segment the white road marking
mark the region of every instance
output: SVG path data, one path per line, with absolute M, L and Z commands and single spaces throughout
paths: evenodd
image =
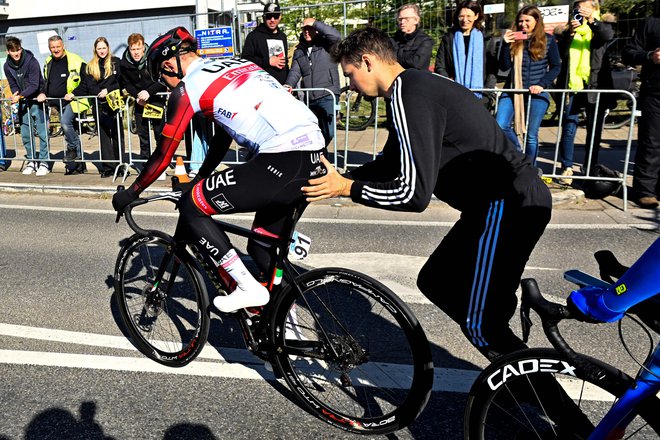
M 323 224 L 353 224 L 403 226 L 446 227 L 451 227 L 456 222 L 450 221 L 426 221 L 404 220 L 362 219 L 318 218 L 311 218 L 303 217 L 298 223 Z M 657 229 L 657 223 L 651 221 L 644 223 L 593 223 L 587 224 L 581 223 L 549 224 L 546 229 L 561 230 L 619 230 L 632 229 L 653 230 Z M 6 209 L 40 211 L 116 215 L 115 211 L 107 209 L 56 207 L 0 204 L 0 209 Z M 178 212 L 158 212 L 136 211 L 133 215 L 140 216 L 163 217 L 178 217 Z M 228 219 L 253 221 L 253 215 L 233 214 L 222 216 Z

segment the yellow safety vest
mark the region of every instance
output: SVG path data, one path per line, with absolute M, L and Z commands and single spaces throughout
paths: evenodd
M 82 78 L 81 75 L 81 66 L 85 61 L 79 56 L 65 50 L 65 55 L 67 58 L 67 69 L 69 73 L 67 79 L 66 85 L 67 93 L 72 93 L 74 89 L 78 87 Z M 73 100 L 71 103 L 72 110 L 77 113 L 82 113 L 89 109 L 90 105 L 87 98 Z M 47 81 L 49 71 L 50 63 L 53 58 L 51 54 L 46 60 L 44 68 L 44 77 Z

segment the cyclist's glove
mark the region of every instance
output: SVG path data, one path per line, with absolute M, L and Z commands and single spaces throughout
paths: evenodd
M 124 208 L 129 204 L 138 198 L 137 192 L 131 188 L 127 188 L 129 189 L 117 191 L 113 196 L 112 203 L 114 209 L 118 212 L 123 212 Z

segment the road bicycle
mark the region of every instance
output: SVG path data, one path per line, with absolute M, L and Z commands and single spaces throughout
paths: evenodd
M 598 359 L 575 352 L 563 338 L 558 328 L 559 321 L 570 319 L 591 323 L 619 321 L 619 335 L 626 351 L 635 359 L 626 345 L 622 334 L 621 321 L 624 313 L 644 327 L 653 345 L 653 340 L 647 327 L 660 334 L 660 289 L 657 276 L 660 259 L 660 239 L 658 239 L 630 270 L 619 263 L 610 251 L 600 251 L 595 254 L 602 274 L 600 279 L 575 270 L 566 272 L 565 278 L 583 287 L 572 293 L 566 306 L 544 300 L 534 279 L 523 280 L 521 313 L 524 339 L 526 343 L 532 323 L 529 317 L 530 307 L 540 316 L 545 334 L 554 348 L 534 348 L 517 351 L 494 362 L 480 374 L 469 393 L 464 420 L 465 439 L 582 439 L 657 438 L 660 433 L 660 400 L 657 395 L 660 390 L 660 344 L 650 351 L 644 364 L 635 360 L 641 367 L 634 379 L 618 369 Z M 617 314 L 603 314 L 599 310 L 616 305 Z M 646 282 L 644 295 L 636 287 Z
M 348 129 L 352 131 L 360 131 L 364 130 L 368 127 L 373 125 L 376 117 L 376 99 L 366 97 L 360 92 L 350 90 L 349 85 L 340 89 L 339 103 L 344 106 L 339 112 L 337 119 L 337 127 L 340 129 Z
M 363 274 L 342 268 L 322 268 L 304 272 L 289 261 L 289 252 L 300 255 L 306 254 L 309 240 L 293 230 L 304 208 L 304 204 L 293 208 L 282 237 L 272 237 L 216 219 L 217 226 L 226 232 L 272 245 L 271 279 L 267 286 L 272 297 L 265 307 L 238 310 L 230 315 L 238 321 L 248 350 L 273 366 L 275 374 L 283 377 L 301 405 L 318 418 L 336 427 L 359 434 L 386 434 L 407 426 L 421 413 L 430 395 L 434 372 L 429 343 L 423 329 L 407 305 L 383 284 Z M 169 192 L 134 201 L 122 212 L 135 234 L 125 241 L 117 258 L 114 276 L 115 299 L 124 325 L 133 343 L 142 354 L 155 361 L 171 367 L 182 367 L 196 358 L 207 340 L 210 318 L 209 300 L 204 273 L 219 295 L 226 295 L 236 285 L 227 274 L 206 264 L 200 253 L 206 251 L 203 245 L 188 243 L 160 231 L 143 229 L 137 225 L 131 211 L 137 206 L 163 200 L 177 203 L 181 192 Z

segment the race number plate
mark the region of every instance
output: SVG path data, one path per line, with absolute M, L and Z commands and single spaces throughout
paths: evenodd
M 289 258 L 297 260 L 302 260 L 308 256 L 311 243 L 311 239 L 298 231 L 294 231 L 292 238 L 292 242 L 289 248 Z

